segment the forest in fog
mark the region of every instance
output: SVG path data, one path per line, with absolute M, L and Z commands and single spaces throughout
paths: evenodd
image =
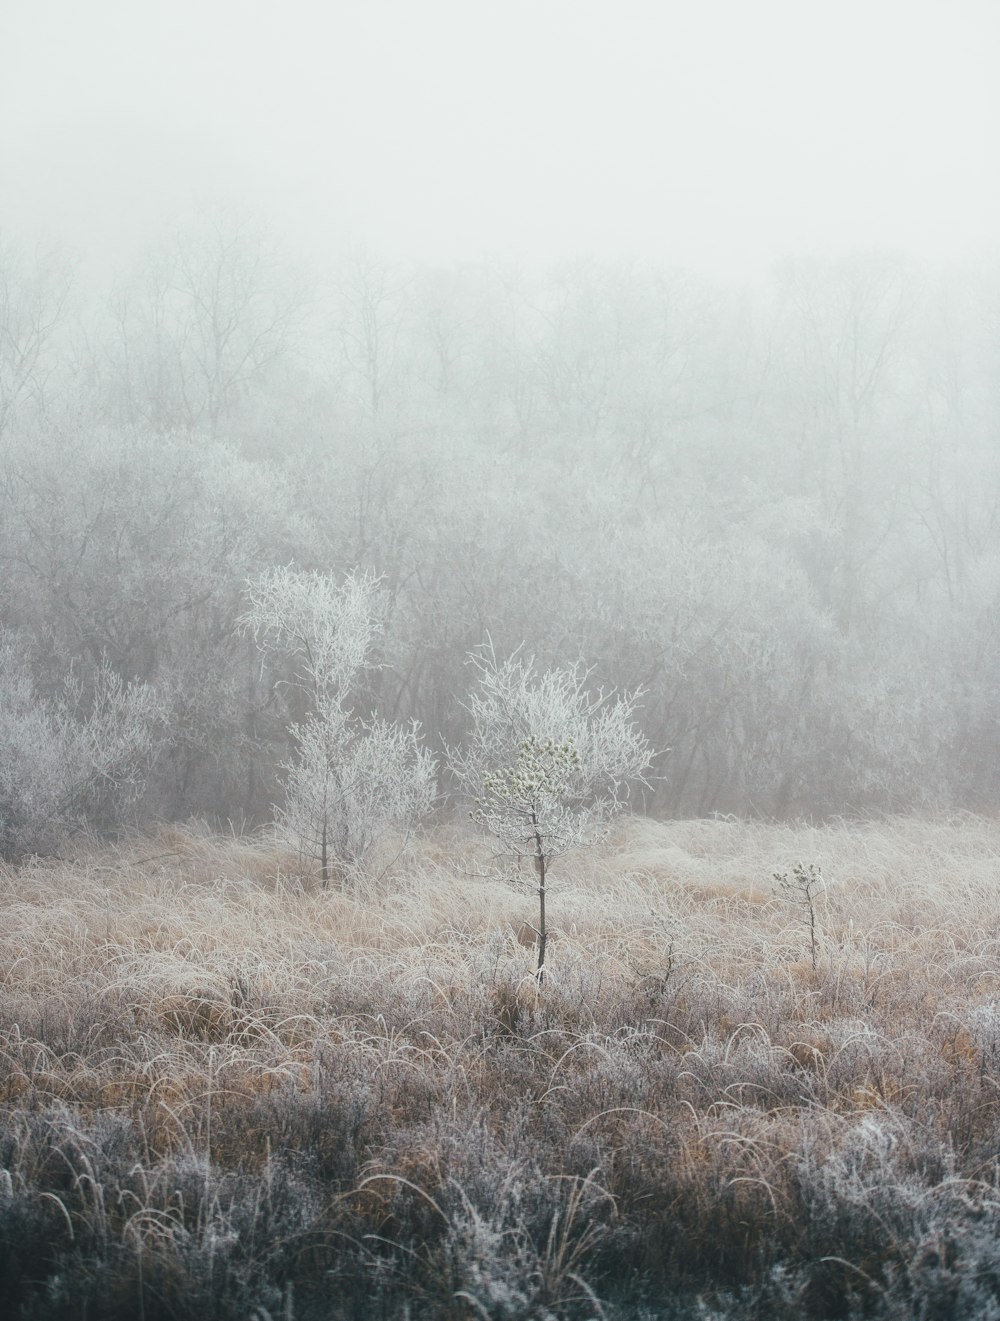
M 627 0 L 290 0 L 280 5 L 231 0 L 0 0 L 0 1319 L 41 1321 L 1000 1321 L 1000 4 L 995 0 Z
M 992 809 L 1000 770 L 1000 270 L 908 260 L 885 252 L 779 261 L 765 279 L 716 280 L 644 261 L 429 265 L 355 250 L 321 274 L 292 261 L 255 220 L 225 211 L 199 213 L 107 279 L 79 272 L 68 255 L 7 241 L 0 252 L 0 850 L 9 856 L 55 848 L 65 831 L 201 817 L 245 827 L 270 821 L 281 797 L 304 700 L 280 655 L 262 652 L 246 623 L 249 585 L 271 569 L 378 576 L 385 625 L 349 694 L 352 712 L 412 731 L 435 758 L 439 811 L 450 802 L 444 745 L 460 745 L 468 719 L 469 655 L 489 641 L 498 656 L 534 657 L 538 667 L 586 665 L 591 688 L 639 694 L 635 717 L 657 755 L 641 807 L 659 818 L 721 813 L 795 819 L 938 808 Z

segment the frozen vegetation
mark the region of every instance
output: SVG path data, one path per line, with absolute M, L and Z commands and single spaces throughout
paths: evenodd
M 161 244 L 109 289 L 80 285 L 55 257 L 0 247 L 0 849 L 9 859 L 56 847 L 81 824 L 102 829 L 197 817 L 246 825 L 295 820 L 308 793 L 349 798 L 365 767 L 392 762 L 392 816 L 420 816 L 432 795 L 455 789 L 444 748 L 460 748 L 470 729 L 471 654 L 533 658 L 540 672 L 584 667 L 591 692 L 641 693 L 637 724 L 659 758 L 632 805 L 658 818 L 730 813 L 788 819 L 903 810 L 992 810 L 999 771 L 1000 402 L 995 371 L 1000 274 L 994 267 L 923 266 L 885 255 L 785 262 L 764 282 L 722 284 L 648 265 L 576 262 L 527 274 L 496 263 L 439 268 L 353 257 L 328 276 L 305 280 L 254 225 L 215 214 Z M 354 656 L 337 656 L 335 619 L 369 593 Z M 330 655 L 309 659 L 302 626 L 324 598 Z M 341 842 L 355 862 L 375 847 L 368 836 Z M 339 789 L 320 766 L 344 765 Z
M 0 0 L 0 1321 L 1000 1321 L 1000 25 L 998 0 L 806 4 L 799 0 L 290 0 L 277 6 L 225 0 Z
M 396 1321 L 793 1321 L 1000 1318 L 998 1143 L 1000 912 L 1000 471 L 996 269 L 917 265 L 885 254 L 785 262 L 761 282 L 721 284 L 646 265 L 578 262 L 527 272 L 492 263 L 439 268 L 353 256 L 326 277 L 303 278 L 254 225 L 214 213 L 97 290 L 54 256 L 0 247 L 0 1314 L 39 1321 Z
M 962 818 L 818 827 L 626 820 L 596 849 L 563 855 L 552 874 L 551 919 L 558 931 L 541 984 L 515 930 L 533 915 L 530 893 L 483 875 L 489 849 L 465 827 L 437 830 L 406 846 L 382 880 L 343 890 L 300 872 L 297 855 L 263 842 L 174 827 L 112 846 L 79 842 L 70 857 L 9 867 L 0 875 L 0 1312 L 10 1318 L 300 1318 L 426 1318 L 593 1321 L 989 1318 L 1000 1312 L 998 1238 L 1000 829 Z M 815 969 L 805 908 L 772 875 L 814 870 Z

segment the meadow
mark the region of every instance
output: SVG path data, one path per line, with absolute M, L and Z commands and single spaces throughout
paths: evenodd
M 411 841 L 377 882 L 323 888 L 267 837 L 224 837 L 194 824 L 112 843 L 81 840 L 64 856 L 0 870 L 0 1316 L 18 1318 L 109 1320 L 448 1318 L 452 1321 L 736 1321 L 742 1318 L 1000 1318 L 1000 822 L 965 816 L 804 827 L 717 820 L 621 823 L 598 848 L 563 858 L 552 871 L 548 918 L 556 929 L 540 984 L 520 925 L 533 919 L 531 893 L 495 878 L 481 841 L 447 826 Z M 815 966 L 805 903 L 773 875 L 817 865 Z

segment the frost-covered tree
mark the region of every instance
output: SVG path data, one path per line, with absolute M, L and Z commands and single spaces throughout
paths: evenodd
M 654 752 L 634 721 L 638 694 L 595 692 L 589 688 L 590 673 L 581 665 L 536 671 L 533 660 L 517 654 L 501 662 L 491 646 L 471 655 L 479 680 L 467 704 L 472 726 L 464 746 L 449 750 L 449 764 L 472 803 L 471 818 L 497 840 L 503 853 L 532 859 L 540 910 L 537 932 L 538 974 L 542 974 L 547 944 L 546 903 L 549 870 L 554 860 L 572 848 L 596 840 L 613 817 L 626 808 L 630 787 L 645 783 Z
M 330 575 L 282 566 L 265 571 L 247 585 L 249 609 L 241 621 L 264 651 L 283 654 L 292 662 L 293 682 L 319 708 L 330 706 L 343 707 L 360 672 L 373 661 L 374 648 L 385 627 L 387 600 L 379 578 L 370 572 L 353 572 L 339 581 Z
M 309 709 L 305 719 L 292 727 L 297 756 L 286 767 L 286 803 L 277 815 L 279 829 L 301 854 L 318 862 L 323 883 L 329 880 L 335 863 L 351 868 L 362 866 L 379 838 L 389 829 L 411 824 L 430 811 L 434 797 L 435 761 L 420 743 L 417 725 L 406 727 L 373 718 L 366 721 L 353 714 L 348 703 L 362 669 L 372 664 L 374 647 L 385 625 L 386 597 L 378 579 L 370 573 L 352 573 L 338 583 L 331 576 L 284 567 L 269 570 L 247 586 L 250 607 L 243 620 L 263 649 L 288 656 L 292 664 L 292 683 L 301 690 Z

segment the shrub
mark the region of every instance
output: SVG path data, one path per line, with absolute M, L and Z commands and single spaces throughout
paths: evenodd
M 84 824 L 107 825 L 121 816 L 141 791 L 155 748 L 155 732 L 162 713 L 158 697 L 146 684 L 125 684 L 105 663 L 100 666 L 89 698 L 71 678 L 54 701 L 38 694 L 12 642 L 0 642 L 0 857 L 14 859 L 33 853 L 53 852 L 74 828 Z

